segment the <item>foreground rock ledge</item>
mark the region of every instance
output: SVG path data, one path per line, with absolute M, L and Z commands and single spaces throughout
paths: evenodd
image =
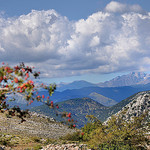
M 12 117 L 14 118 L 8 118 L 4 115 L 6 114 L 0 114 L 0 132 L 3 133 L 15 134 L 19 135 L 30 136 L 34 136 L 42 138 L 46 138 L 57 139 L 69 133 L 72 133 L 76 131 L 76 129 L 71 129 L 66 126 L 59 123 L 53 121 L 49 121 L 47 118 L 42 116 L 42 117 L 38 115 L 38 116 L 35 114 L 31 116 L 32 117 L 25 119 L 27 120 L 22 123 L 20 123 L 20 119 L 18 118 Z
M 51 144 L 49 145 L 48 145 L 42 148 L 44 149 L 41 150 L 90 150 L 92 149 L 88 149 L 87 146 L 88 145 L 82 144 L 79 145 L 75 144 L 66 144 L 60 145 L 56 144 L 58 145 Z

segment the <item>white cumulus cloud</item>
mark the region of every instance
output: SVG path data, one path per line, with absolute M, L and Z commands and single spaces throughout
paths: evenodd
M 106 6 L 105 10 L 93 14 L 86 19 L 82 19 L 75 22 L 70 21 L 65 17 L 58 14 L 55 10 L 39 11 L 34 10 L 30 13 L 26 15 L 22 15 L 17 18 L 8 18 L 0 17 L 0 60 L 11 63 L 25 62 L 38 68 L 45 76 L 54 77 L 58 77 L 83 74 L 86 73 L 107 73 L 123 71 L 134 71 L 132 70 L 142 71 L 150 69 L 150 29 L 150 13 L 145 13 L 139 5 L 127 5 L 113 1 Z
M 114 1 L 113 1 L 108 4 L 107 5 L 105 9 L 106 11 L 112 13 L 117 13 L 115 12 L 119 13 L 134 12 L 143 12 L 142 8 L 138 5 L 137 4 L 135 5 L 130 5 L 124 4 Z

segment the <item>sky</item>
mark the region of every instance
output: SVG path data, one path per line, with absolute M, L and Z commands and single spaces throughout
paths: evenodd
M 95 83 L 105 81 L 119 75 L 126 74 L 133 71 L 149 72 L 150 68 L 150 0 L 118 0 L 114 1 L 108 0 L 21 0 L 0 0 L 0 62 L 6 62 L 12 65 L 18 64 L 20 62 L 25 62 L 27 65 L 34 66 L 41 72 L 42 79 L 48 82 L 70 82 L 76 80 L 84 80 Z

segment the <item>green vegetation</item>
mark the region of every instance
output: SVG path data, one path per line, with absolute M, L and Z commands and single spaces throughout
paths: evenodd
M 35 145 L 33 149 L 36 150 L 42 149 L 42 146 L 40 145 L 36 145 L 36 147 Z
M 144 119 L 146 114 L 144 115 L 139 116 L 141 117 L 135 117 L 130 121 L 126 121 L 121 118 L 122 117 L 113 116 L 110 118 L 106 124 L 102 124 L 98 119 L 93 116 L 88 116 L 90 122 L 85 125 L 82 129 L 82 131 L 79 135 L 79 133 L 73 133 L 71 137 L 71 135 L 64 137 L 64 139 L 76 141 L 81 141 L 85 143 L 92 149 L 109 150 L 107 149 L 114 150 L 128 150 L 126 149 L 133 150 L 138 150 L 136 149 L 142 150 L 140 149 L 146 150 L 147 148 L 148 140 L 146 136 L 147 131 L 145 127 L 147 126 Z
M 70 112 L 72 114 L 72 118 L 73 118 L 75 122 L 77 119 L 76 127 L 79 128 L 83 127 L 87 122 L 89 120 L 86 117 L 86 115 L 94 115 L 98 118 L 103 121 L 106 119 L 107 115 L 107 111 L 108 107 L 104 106 L 101 104 L 89 98 L 75 98 L 77 99 L 73 99 L 62 102 L 57 103 L 59 106 L 59 110 L 58 114 L 62 112 Z M 35 111 L 39 113 L 46 114 L 44 115 L 50 116 L 56 119 L 56 120 L 65 122 L 67 121 L 66 119 L 68 118 L 62 118 L 61 115 L 57 116 L 55 115 L 57 114 L 53 109 L 49 110 L 49 107 L 45 105 L 43 105 L 31 109 L 31 111 Z
M 4 133 L 0 133 L 0 145 L 4 145 L 8 147 L 14 148 L 15 149 L 19 149 L 21 147 L 25 149 L 31 149 L 29 148 L 34 149 L 32 148 L 37 149 L 37 144 L 39 149 L 40 146 L 38 145 L 43 144 L 45 143 L 40 139 L 39 139 L 36 137 L 28 137 L 19 135 Z M 37 139 L 39 140 L 34 140 Z M 30 147 L 29 145 L 30 143 Z M 46 139 L 45 140 L 46 142 Z

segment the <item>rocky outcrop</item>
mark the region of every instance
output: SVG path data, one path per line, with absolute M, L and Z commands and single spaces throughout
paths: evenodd
M 147 118 L 149 122 L 150 120 L 149 121 L 150 117 L 150 92 L 140 92 L 137 96 L 132 98 L 133 100 L 119 111 L 117 114 L 121 114 L 121 112 L 124 112 L 122 116 L 124 118 L 122 119 L 129 120 L 133 117 L 138 117 L 142 115 L 143 114 L 147 113 Z
M 60 145 L 56 144 L 57 145 L 51 144 L 49 145 L 48 145 L 42 148 L 44 149 L 41 150 L 91 150 L 87 148 L 87 145 L 83 144 L 78 145 L 76 144 L 64 144 Z
M 122 108 L 122 109 L 113 115 L 117 116 L 121 116 L 122 119 L 127 120 L 131 120 L 133 116 L 134 117 L 138 117 L 142 115 L 143 114 L 147 114 L 145 120 L 150 121 L 150 91 L 143 91 L 145 92 L 140 92 L 136 94 L 133 96 L 130 97 L 132 98 L 127 98 L 126 101 L 124 99 L 124 103 L 128 103 L 127 102 L 129 103 L 123 107 Z M 108 117 L 106 121 L 103 123 L 106 124 L 107 122 L 111 117 L 112 116 Z M 113 114 L 112 112 L 111 114 Z

